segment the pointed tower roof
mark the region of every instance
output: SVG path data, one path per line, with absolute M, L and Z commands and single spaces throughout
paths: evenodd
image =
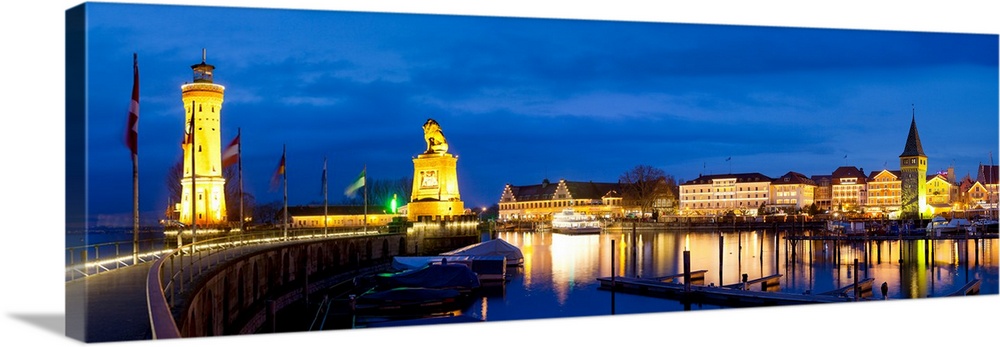
M 909 132 L 904 149 L 903 153 L 898 157 L 904 157 L 917 156 L 926 157 L 922 148 L 921 141 L 920 141 L 915 121 L 915 114 L 911 120 Z

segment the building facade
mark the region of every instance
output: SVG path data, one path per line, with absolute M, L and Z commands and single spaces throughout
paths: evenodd
M 900 207 L 901 195 L 901 183 L 900 179 L 901 171 L 883 170 L 876 172 L 872 172 L 867 179 L 866 198 L 867 203 L 864 208 L 865 212 L 874 217 L 880 218 L 898 215 Z
M 499 221 L 546 221 L 551 220 L 553 214 L 569 209 L 599 218 L 611 219 L 624 217 L 629 211 L 625 211 L 621 206 L 622 199 L 618 183 L 578 182 L 561 179 L 555 184 L 546 179 L 541 184 L 518 186 L 509 184 L 505 185 L 499 203 Z
M 770 185 L 770 205 L 775 208 L 783 210 L 787 212 L 794 212 L 807 211 L 815 202 L 814 196 L 816 188 L 816 184 L 812 179 L 800 173 L 790 171 L 784 175 L 773 180 Z
M 862 212 L 867 202 L 867 178 L 863 170 L 852 166 L 843 166 L 836 169 L 831 176 L 831 197 L 832 211 L 845 212 Z
M 359 228 L 370 227 L 374 228 L 388 225 L 396 217 L 402 217 L 385 210 L 384 206 L 370 206 L 366 209 L 362 206 L 291 206 L 288 208 L 289 228 Z
M 819 210 L 824 211 L 830 211 L 832 203 L 832 175 L 814 175 L 809 178 L 815 182 L 816 186 L 814 193 L 814 200 Z
M 743 173 L 739 174 L 712 175 L 701 176 L 680 185 L 679 208 L 681 215 L 702 216 L 724 215 L 732 211 L 736 215 L 743 215 L 756 216 L 759 208 L 769 202 L 771 178 L 759 173 Z
M 982 194 L 976 190 L 976 195 L 972 198 L 976 203 L 984 209 L 992 211 L 996 217 L 998 206 L 998 179 L 1000 179 L 1000 173 L 997 172 L 1000 166 L 994 165 L 986 165 L 980 164 L 978 170 L 976 182 L 982 186 Z M 972 193 L 970 189 L 970 197 Z

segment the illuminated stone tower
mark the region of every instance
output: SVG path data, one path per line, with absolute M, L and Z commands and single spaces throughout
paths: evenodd
M 407 207 L 407 215 L 409 220 L 415 220 L 421 217 L 437 218 L 464 214 L 464 203 L 461 201 L 457 181 L 457 174 L 456 169 L 457 157 L 447 153 L 448 144 L 438 123 L 432 119 L 428 119 L 423 126 L 425 141 L 427 145 L 427 150 L 413 159 L 414 167 L 414 175 L 411 199 Z
M 926 210 L 926 192 L 925 188 L 927 167 L 927 158 L 923 151 L 917 130 L 914 115 L 911 121 L 909 132 L 903 152 L 899 157 L 900 161 L 901 179 L 901 218 L 921 218 L 928 217 L 923 215 Z
M 220 225 L 226 222 L 225 183 L 222 172 L 221 152 L 221 113 L 224 91 L 224 86 L 213 83 L 213 65 L 206 64 L 205 59 L 206 55 L 204 49 L 202 62 L 192 66 L 193 74 L 193 82 L 181 86 L 185 115 L 185 130 L 183 172 L 181 183 L 182 189 L 179 221 L 187 225 L 192 225 L 192 206 L 194 204 L 197 225 L 202 226 Z M 192 180 L 194 185 L 195 202 L 192 204 Z

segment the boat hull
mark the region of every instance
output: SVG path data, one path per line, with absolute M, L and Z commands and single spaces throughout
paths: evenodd
M 581 227 L 577 228 L 552 228 L 552 232 L 563 234 L 575 235 L 584 234 L 598 234 L 601 232 L 601 228 L 597 227 Z

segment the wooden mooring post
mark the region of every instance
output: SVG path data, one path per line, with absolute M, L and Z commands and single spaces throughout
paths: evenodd
M 615 292 L 616 288 L 615 277 L 616 276 L 615 271 L 615 256 L 614 258 L 615 250 L 615 240 L 612 239 L 611 242 L 611 300 L 611 315 L 615 315 Z
M 720 231 L 719 238 L 719 284 L 721 285 L 724 279 L 723 274 L 724 252 L 724 236 Z
M 854 258 L 853 264 L 854 294 L 854 301 L 858 301 L 860 295 L 859 276 L 858 269 L 859 265 L 858 259 Z
M 690 258 L 690 251 L 686 249 L 683 253 L 683 259 L 684 281 L 684 290 L 686 294 L 690 292 L 691 288 L 691 281 Z

